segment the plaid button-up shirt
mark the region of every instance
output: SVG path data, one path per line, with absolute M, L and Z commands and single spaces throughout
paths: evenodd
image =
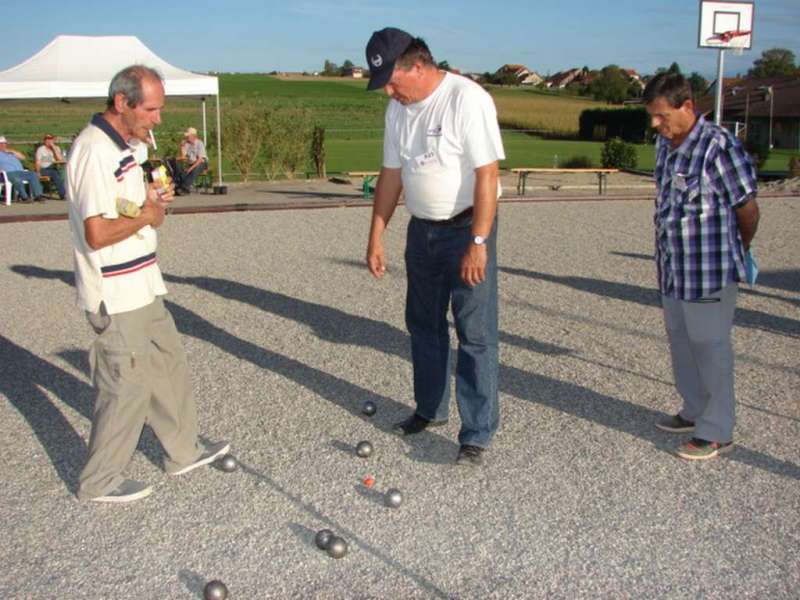
M 743 205 L 757 190 L 755 170 L 751 159 L 740 143 L 730 132 L 707 121 L 700 115 L 688 136 L 678 148 L 672 149 L 670 141 L 660 136 L 657 140 L 655 178 L 657 189 L 655 212 L 655 255 L 661 294 L 680 300 L 694 300 L 716 292 L 731 282 L 745 280 L 744 251 L 737 224 L 735 209 Z

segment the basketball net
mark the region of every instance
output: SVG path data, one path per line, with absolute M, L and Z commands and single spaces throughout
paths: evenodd
M 728 49 L 733 51 L 737 55 L 741 55 L 746 46 L 747 38 L 751 33 L 751 31 L 740 31 L 732 30 L 717 34 L 706 39 L 706 43 L 713 45 L 720 45 L 729 44 L 722 49 Z

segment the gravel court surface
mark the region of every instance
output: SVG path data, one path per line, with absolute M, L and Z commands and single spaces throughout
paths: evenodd
M 210 578 L 224 579 L 233 598 L 392 598 L 797 597 L 800 581 L 797 553 L 800 534 L 800 412 L 797 407 L 800 285 L 797 199 L 764 199 L 757 245 L 762 286 L 740 293 L 735 334 L 738 403 L 737 448 L 723 459 L 689 464 L 670 454 L 680 437 L 654 430 L 654 418 L 678 408 L 655 290 L 650 201 L 504 204 L 500 212 L 501 428 L 481 470 L 454 467 L 459 419 L 453 405 L 450 423 L 407 441 L 387 433 L 390 424 L 411 410 L 411 373 L 403 313 L 405 287 L 402 258 L 406 212 L 400 209 L 386 238 L 390 270 L 382 282 L 373 280 L 362 265 L 370 210 L 362 208 L 170 217 L 161 232 L 159 255 L 170 293 L 168 300 L 189 354 L 202 431 L 210 439 L 230 438 L 243 467 L 230 475 L 209 467 L 175 479 L 162 474 L 160 447 L 147 429 L 127 475 L 156 485 L 152 497 L 127 506 L 81 505 L 73 495 L 89 432 L 92 400 L 86 350 L 93 336 L 74 304 L 67 222 L 17 224 L 0 226 L 5 251 L 0 276 L 5 309 L 0 318 L 0 430 L 7 441 L 0 506 L 6 542 L 0 553 L 7 575 L 0 583 L 1 597 L 198 598 Z M 347 538 L 351 552 L 338 562 L 315 548 L 312 536 L 324 526 Z M 381 495 L 389 486 L 401 489 L 406 499 L 397 511 L 383 507 Z M 353 455 L 356 442 L 371 440 L 376 453 L 366 461 Z M 375 400 L 379 412 L 370 420 L 359 413 L 364 400 Z M 372 491 L 359 483 L 368 472 L 377 478 Z

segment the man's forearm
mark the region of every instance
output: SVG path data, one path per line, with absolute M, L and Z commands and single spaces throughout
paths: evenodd
M 492 229 L 497 209 L 497 191 L 499 168 L 498 163 L 496 162 L 475 169 L 476 177 L 475 184 L 472 226 L 472 234 L 484 237 L 488 237 Z
M 743 244 L 745 251 L 749 250 L 750 245 L 756 233 L 760 216 L 760 211 L 754 195 L 744 205 L 736 209 L 737 223 L 738 228 Z
M 402 187 L 399 169 L 387 169 L 383 168 L 379 177 L 376 186 L 370 233 L 370 240 L 379 239 L 382 235 L 392 217 L 398 203 Z

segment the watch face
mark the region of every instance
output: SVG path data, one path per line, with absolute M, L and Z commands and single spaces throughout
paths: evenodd
M 473 237 L 473 243 L 477 245 L 481 245 L 485 243 L 485 238 L 477 235 Z

